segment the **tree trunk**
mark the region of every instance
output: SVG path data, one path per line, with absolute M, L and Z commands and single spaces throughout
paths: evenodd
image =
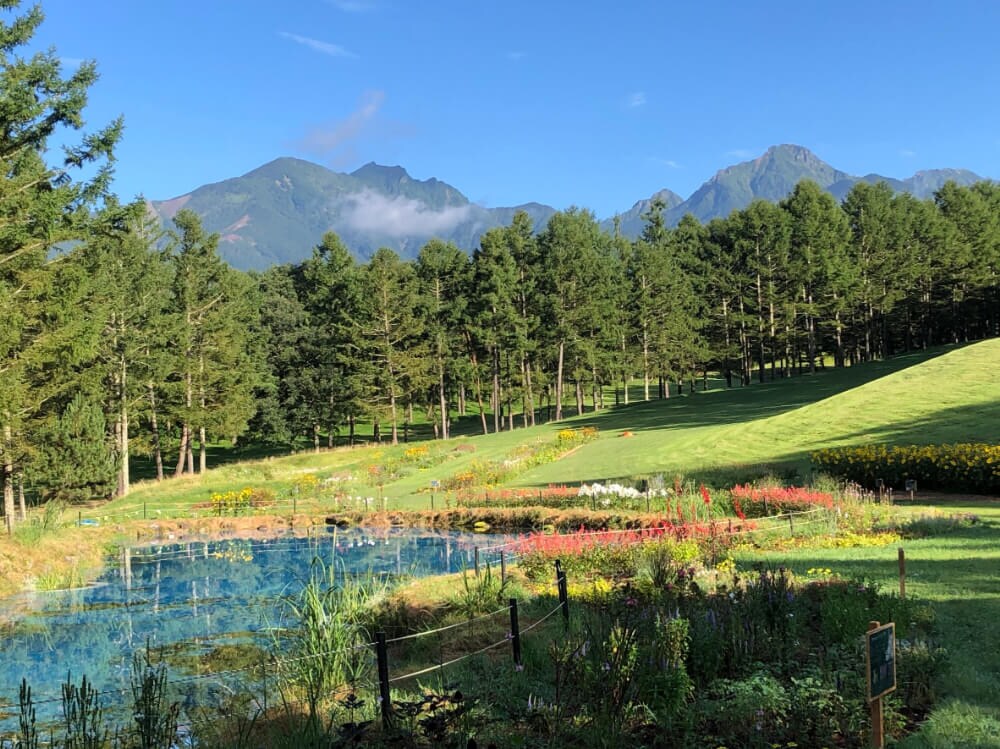
M 556 411 L 555 420 L 559 422 L 562 418 L 563 379 L 565 345 L 564 341 L 560 340 L 559 344 L 556 389 Z
M 390 394 L 390 410 L 392 426 L 391 431 L 391 445 L 398 445 L 398 433 L 396 395 L 395 386 L 391 385 L 389 390 Z
M 185 421 L 182 426 L 177 465 L 176 465 L 174 473 L 175 478 L 181 476 L 184 471 L 184 465 L 188 450 L 189 428 Z
M 440 434 L 441 438 L 445 439 L 449 439 L 449 420 L 448 407 L 445 389 L 445 382 L 443 361 L 439 358 L 438 363 L 438 383 L 440 415 L 441 419 Z
M 575 390 L 577 411 L 577 415 L 585 413 L 585 407 L 582 383 L 578 378 L 575 382 Z
M 124 358 L 120 361 L 119 378 L 119 390 L 118 394 L 119 406 L 118 427 L 117 432 L 118 442 L 117 449 L 120 463 L 118 473 L 116 497 L 125 497 L 130 489 L 129 455 L 130 451 L 127 394 L 126 389 L 127 367 Z
M 13 452 L 13 432 L 10 424 L 5 424 L 3 430 L 3 450 L 4 462 L 0 470 L 0 484 L 2 484 L 3 500 L 3 510 L 8 534 L 12 534 L 16 524 L 15 514 L 13 478 L 14 477 Z
M 762 278 L 759 272 L 756 275 L 757 306 L 758 326 L 758 379 L 759 383 L 764 383 L 765 379 L 765 337 L 764 333 L 765 327 L 763 303 L 763 297 Z
M 155 465 L 156 465 L 157 481 L 162 481 L 164 478 L 163 463 L 159 430 L 158 428 L 155 391 L 153 384 L 149 383 L 148 388 L 151 412 L 150 425 L 152 435 Z
M 649 338 L 645 320 L 642 327 L 642 348 L 643 368 L 644 390 L 644 400 L 649 402 L 650 398 L 649 354 Z
M 739 298 L 740 320 L 739 328 L 740 350 L 741 374 L 741 386 L 748 386 L 751 381 L 751 372 L 750 349 L 749 337 L 746 330 L 745 311 L 742 295 Z
M 525 429 L 530 425 L 529 420 L 529 413 L 533 413 L 533 405 L 530 404 L 530 380 L 527 374 L 527 366 L 525 357 L 522 354 L 521 361 L 522 391 L 522 422 Z
M 723 361 L 724 374 L 728 388 L 732 388 L 732 369 L 729 356 L 731 345 L 731 337 L 729 324 L 728 307 L 728 301 L 725 297 L 722 299 L 723 325 L 725 340 L 725 347 Z
M 313 437 L 314 453 L 320 453 L 320 428 L 319 424 L 314 422 L 313 427 Z
M 803 289 L 803 297 L 807 307 L 806 321 L 807 329 L 807 354 L 809 358 L 809 368 L 811 374 L 815 374 L 816 368 L 815 364 L 816 354 L 815 324 L 812 309 L 813 300 L 811 290 Z
M 498 347 L 494 346 L 492 352 L 492 398 L 493 410 L 494 432 L 497 433 L 502 429 L 501 399 L 499 361 L 500 356 Z
M 354 414 L 349 414 L 348 419 L 349 432 L 348 441 L 350 446 L 353 447 L 355 443 L 355 418 Z
M 21 522 L 25 522 L 27 519 L 27 513 L 25 497 L 24 476 L 23 470 L 17 475 L 18 493 L 18 502 Z
M 469 355 L 473 366 L 475 393 L 480 415 L 481 422 L 484 435 L 488 434 L 488 427 L 484 404 L 482 397 L 482 389 L 481 378 L 479 372 L 477 357 L 474 351 Z
M 204 474 L 207 469 L 207 441 L 205 428 L 203 426 L 199 428 L 199 474 Z

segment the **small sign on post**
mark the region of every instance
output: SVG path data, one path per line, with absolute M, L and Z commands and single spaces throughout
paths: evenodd
M 896 689 L 896 649 L 894 623 L 881 624 L 877 621 L 871 621 L 866 635 L 867 645 L 866 649 L 867 697 L 870 704 L 871 716 L 872 747 L 879 749 L 884 748 L 884 736 L 881 698 Z
M 430 480 L 431 496 L 431 508 L 433 512 L 435 505 L 435 498 L 436 492 L 440 485 L 440 482 L 437 480 Z
M 917 481 L 914 479 L 906 479 L 905 484 L 905 489 L 909 494 L 912 501 L 914 498 L 914 494 L 917 489 Z

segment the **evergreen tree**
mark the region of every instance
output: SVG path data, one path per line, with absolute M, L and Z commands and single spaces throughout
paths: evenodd
M 391 420 L 391 444 L 398 444 L 399 408 L 411 397 L 425 387 L 428 381 L 427 343 L 424 337 L 423 322 L 418 312 L 418 285 L 413 266 L 402 262 L 393 250 L 381 247 L 363 269 L 360 281 L 361 291 L 357 313 L 359 344 L 364 345 L 370 359 L 371 384 L 375 395 L 375 418 L 385 411 Z
M 584 335 L 595 327 L 594 320 L 600 309 L 594 290 L 599 288 L 601 233 L 592 212 L 571 208 L 553 215 L 538 239 L 541 272 L 537 278 L 544 311 L 543 324 L 546 329 L 545 341 L 554 360 L 555 382 L 556 420 L 561 420 L 565 377 L 568 369 L 577 381 L 577 404 L 581 406 L 580 378 L 588 372 L 591 342 Z
M 358 316 L 364 291 L 362 283 L 363 271 L 356 264 L 348 249 L 334 232 L 326 232 L 309 260 L 302 267 L 298 279 L 300 294 L 308 314 L 308 336 L 305 342 L 300 384 L 300 420 L 306 421 L 311 429 L 315 449 L 319 449 L 321 427 L 326 426 L 330 442 L 341 425 L 347 422 L 349 431 L 348 440 L 353 445 L 356 420 L 365 410 L 374 393 L 374 377 L 370 356 Z
M 154 248 L 161 233 L 146 214 L 145 204 L 139 202 L 122 211 L 112 205 L 82 251 L 81 260 L 90 288 L 86 305 L 99 336 L 95 348 L 93 371 L 113 432 L 119 470 L 115 494 L 124 497 L 130 489 L 131 426 L 141 414 L 147 415 L 156 402 L 149 399 L 149 386 L 166 378 L 164 370 L 167 324 L 163 316 L 168 301 L 170 270 L 162 253 Z
M 108 436 L 106 421 L 100 404 L 87 399 L 83 393 L 77 393 L 55 421 L 41 430 L 40 455 L 32 472 L 32 480 L 42 488 L 41 494 L 44 499 L 59 499 L 69 501 L 81 501 L 108 497 L 115 489 L 119 472 L 115 441 Z
M 110 179 L 112 153 L 121 131 L 120 119 L 103 130 L 82 136 L 78 145 L 65 146 L 60 166 L 46 164 L 51 139 L 71 138 L 69 131 L 82 129 L 88 90 L 98 77 L 94 63 L 83 63 L 70 77 L 63 77 L 60 61 L 54 49 L 25 57 L 19 52 L 28 46 L 44 16 L 37 5 L 25 13 L 0 22 L 0 97 L 3 126 L 0 130 L 0 318 L 5 322 L 0 328 L 0 487 L 8 532 L 15 524 L 14 483 L 21 462 L 38 436 L 31 434 L 31 420 L 46 396 L 32 388 L 32 369 L 57 346 L 62 318 L 46 315 L 46 310 L 63 290 L 53 284 L 52 248 L 65 241 L 83 238 L 91 209 L 105 196 Z M 85 167 L 93 176 L 87 181 L 74 181 L 71 177 Z M 17 10 L 19 2 L 7 0 L 1 4 L 4 12 Z
M 253 389 L 260 377 L 259 362 L 253 355 L 248 335 L 255 326 L 258 306 L 250 279 L 224 264 L 217 252 L 218 235 L 205 233 L 197 215 L 185 209 L 173 218 L 179 231 L 173 256 L 174 270 L 173 312 L 176 317 L 175 379 L 179 401 L 177 412 L 181 426 L 180 446 L 175 475 L 194 472 L 193 443 L 197 438 L 199 446 L 199 473 L 207 468 L 207 444 L 209 436 L 235 438 L 244 431 L 254 412 Z
M 457 382 L 456 374 L 463 349 L 462 332 L 466 310 L 470 268 L 469 258 L 453 244 L 434 239 L 422 247 L 416 262 L 416 272 L 420 286 L 421 307 L 424 320 L 425 335 L 429 345 L 435 383 L 439 421 L 435 423 L 435 433 L 445 440 L 450 436 L 450 414 L 449 391 Z
M 838 363 L 843 361 L 842 331 L 843 327 L 841 298 L 849 281 L 846 250 L 849 236 L 849 229 L 845 215 L 830 195 L 812 181 L 804 180 L 797 184 L 792 194 L 780 204 L 790 217 L 790 277 L 797 299 L 794 304 L 801 318 L 805 338 L 806 356 L 810 372 L 814 372 L 820 352 L 820 327 L 825 321 L 824 315 L 831 311 L 835 319 L 831 322 L 836 334 Z

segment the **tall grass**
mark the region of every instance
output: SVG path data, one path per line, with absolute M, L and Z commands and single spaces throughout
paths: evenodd
M 385 598 L 389 588 L 388 580 L 369 574 L 364 580 L 352 577 L 317 558 L 312 563 L 310 575 L 300 592 L 285 599 L 283 617 L 291 625 L 275 630 L 275 644 L 282 657 L 280 661 L 283 679 L 282 698 L 287 707 L 302 701 L 308 708 L 308 727 L 313 736 L 323 735 L 326 731 L 319 718 L 320 706 L 324 699 L 339 691 L 353 691 L 360 686 L 369 684 L 372 665 L 372 621 L 374 604 Z
M 66 504 L 59 500 L 53 500 L 45 504 L 41 511 L 33 515 L 26 521 L 16 526 L 13 535 L 15 540 L 23 546 L 33 545 L 39 542 L 42 538 L 55 532 L 63 525 L 63 518 L 66 508 Z

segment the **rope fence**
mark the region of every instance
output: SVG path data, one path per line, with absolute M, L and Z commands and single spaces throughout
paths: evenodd
M 267 675 L 311 660 L 374 649 L 377 663 L 379 698 L 383 723 L 389 727 L 393 719 L 391 703 L 391 685 L 441 671 L 473 657 L 481 656 L 510 642 L 515 667 L 521 671 L 521 638 L 561 612 L 567 628 L 570 622 L 566 577 L 557 560 L 555 584 L 560 598 L 558 604 L 527 626 L 520 628 L 517 601 L 511 598 L 508 605 L 467 620 L 387 639 L 384 632 L 377 632 L 375 640 L 337 649 L 287 658 L 271 658 L 253 666 L 187 675 L 168 680 L 166 684 L 175 687 L 216 680 L 223 684 L 234 681 L 241 674 L 259 674 L 265 689 L 263 705 L 267 704 Z M 510 629 L 503 638 L 448 660 L 404 674 L 390 675 L 387 653 L 388 646 L 442 634 L 494 619 L 506 612 L 510 617 Z M 822 507 L 809 510 L 766 517 L 759 520 L 768 526 L 733 530 L 731 524 L 717 523 L 720 529 L 719 537 L 730 538 L 766 532 L 783 531 L 786 523 L 791 534 L 806 528 L 830 521 L 819 514 L 826 512 Z M 638 538 L 627 539 L 624 543 L 636 544 L 671 536 L 675 527 L 668 527 L 662 529 L 632 529 L 605 531 L 588 531 L 571 534 L 551 534 L 557 536 L 595 538 L 612 543 L 623 536 L 639 534 Z M 502 544 L 474 548 L 477 576 L 482 554 L 499 555 L 502 571 L 506 562 L 514 561 L 532 550 L 524 550 L 525 538 Z M 135 684 L 125 687 L 104 689 L 94 692 L 98 698 L 120 697 L 134 692 Z M 63 696 L 43 695 L 38 698 L 32 695 L 32 706 L 50 705 L 63 702 Z M 190 557 L 199 555 L 185 551 L 180 553 L 170 552 L 162 558 Z M 16 709 L 19 697 L 14 696 L 0 703 Z M 0 749 L 5 747 L 4 741 L 0 738 Z M 200 554 L 208 552 L 206 546 Z M 282 694 L 282 703 L 287 704 Z

